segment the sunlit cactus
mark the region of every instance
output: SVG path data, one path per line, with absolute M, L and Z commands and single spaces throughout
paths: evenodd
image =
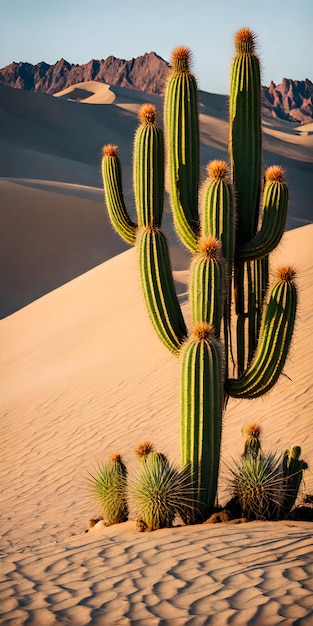
M 102 464 L 98 463 L 97 468 L 91 472 L 88 472 L 88 484 L 96 500 L 100 506 L 102 515 L 106 525 L 110 525 L 123 522 L 128 519 L 127 480 L 127 469 L 119 453 L 114 453 L 106 463 Z
M 138 529 L 142 531 L 151 531 L 171 527 L 178 515 L 181 521 L 185 521 L 189 511 L 193 510 L 194 501 L 192 495 L 192 487 L 189 473 L 187 468 L 181 468 L 171 463 L 163 453 L 150 450 L 140 461 L 138 469 L 130 483 L 130 495 L 136 511 Z
M 172 51 L 171 68 L 164 96 L 164 136 L 157 124 L 157 113 L 154 105 L 144 104 L 140 111 L 140 124 L 135 134 L 133 164 L 133 182 L 137 215 L 136 224 L 131 220 L 124 204 L 119 156 L 115 146 L 105 146 L 103 154 L 102 171 L 106 202 L 112 225 L 127 242 L 137 247 L 142 286 L 147 310 L 156 333 L 167 348 L 181 358 L 181 463 L 189 465 L 194 487 L 194 513 L 190 517 L 189 522 L 200 521 L 208 517 L 214 507 L 218 479 L 223 413 L 229 397 L 256 398 L 271 389 L 278 379 L 285 364 L 292 336 L 296 313 L 297 293 L 293 268 L 282 268 L 268 298 L 268 255 L 278 244 L 284 231 L 288 202 L 288 190 L 283 169 L 275 164 L 262 173 L 261 92 L 259 61 L 255 49 L 255 35 L 246 26 L 235 34 L 235 54 L 231 66 L 229 157 L 230 163 L 217 159 L 208 163 L 205 181 L 200 181 L 200 150 L 197 82 L 191 71 L 191 51 L 182 45 Z M 162 230 L 164 169 L 164 151 L 169 172 L 170 196 L 174 225 L 179 238 L 192 254 L 189 291 L 192 329 L 187 329 L 175 291 L 166 236 Z

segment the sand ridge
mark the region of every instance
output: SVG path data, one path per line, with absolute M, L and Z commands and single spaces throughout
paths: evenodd
M 29 549 L 6 558 L 3 569 L 8 583 L 2 608 L 2 623 L 24 624 L 30 618 L 32 624 L 55 624 L 69 623 L 77 625 L 92 624 L 110 626 L 114 624 L 158 625 L 165 624 L 181 626 L 185 624 L 206 625 L 236 624 L 240 626 L 251 623 L 256 626 L 299 623 L 309 626 L 312 618 L 313 565 L 311 527 L 306 523 L 253 523 L 242 525 L 181 527 L 159 531 L 149 534 L 138 534 L 129 522 L 117 527 L 119 532 L 94 527 L 93 531 L 65 542 Z

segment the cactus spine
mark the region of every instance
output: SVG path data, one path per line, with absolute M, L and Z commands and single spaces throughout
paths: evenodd
M 243 430 L 246 435 L 246 441 L 245 441 L 243 457 L 245 458 L 251 455 L 256 458 L 261 451 L 261 445 L 260 440 L 261 428 L 258 424 L 252 423 L 254 424 L 250 424 Z
M 268 255 L 278 243 L 284 230 L 288 200 L 288 192 L 282 168 L 275 166 L 268 169 L 261 203 L 261 94 L 259 62 L 255 52 L 255 37 L 248 28 L 243 28 L 235 35 L 236 55 L 232 63 L 230 106 L 230 173 L 226 162 L 215 160 L 208 165 L 206 178 L 199 190 L 199 125 L 196 81 L 190 70 L 190 50 L 182 45 L 172 52 L 172 68 L 165 91 L 164 110 L 165 145 L 170 176 L 170 193 L 174 224 L 181 241 L 193 254 L 189 292 L 193 330 L 188 334 L 175 291 L 165 235 L 161 232 L 163 171 L 163 134 L 156 124 L 156 111 L 154 105 L 143 105 L 140 114 L 141 123 L 135 135 L 133 176 L 138 226 L 129 219 L 123 200 L 119 160 L 116 149 L 104 148 L 102 172 L 107 208 L 113 225 L 128 242 L 137 246 L 142 284 L 147 309 L 156 332 L 168 349 L 181 357 L 181 455 L 183 464 L 189 465 L 194 483 L 194 507 L 198 513 L 189 517 L 190 521 L 204 520 L 214 507 L 218 476 L 223 413 L 228 397 L 253 398 L 265 393 L 275 384 L 285 364 L 292 335 L 296 311 L 297 295 L 293 268 L 282 268 L 265 308 L 268 279 Z M 236 315 L 236 339 L 231 336 L 231 315 Z M 232 306 L 232 291 L 235 296 L 235 307 Z

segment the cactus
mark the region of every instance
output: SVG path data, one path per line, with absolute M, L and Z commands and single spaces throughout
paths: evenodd
M 187 519 L 189 509 L 192 513 L 193 506 L 192 487 L 187 468 L 179 468 L 175 465 L 170 463 L 163 453 L 152 451 L 143 456 L 139 455 L 141 459 L 138 471 L 130 483 L 130 490 L 137 514 L 137 525 L 140 530 L 151 531 L 172 526 L 177 515 L 184 521 Z
M 282 167 L 274 165 L 266 171 L 264 188 L 262 193 L 261 98 L 259 61 L 255 53 L 255 37 L 248 28 L 242 28 L 235 36 L 236 54 L 232 62 L 230 105 L 230 168 L 225 161 L 215 160 L 208 164 L 206 178 L 200 186 L 198 101 L 196 80 L 190 69 L 190 50 L 182 45 L 172 52 L 172 67 L 165 90 L 164 109 L 164 136 L 157 124 L 157 111 L 153 105 L 145 104 L 140 111 L 140 124 L 134 138 L 133 179 L 138 223 L 131 222 L 123 198 L 120 163 L 117 148 L 111 145 L 104 147 L 102 171 L 106 202 L 112 225 L 129 244 L 136 245 L 144 298 L 152 324 L 158 336 L 167 348 L 181 359 L 181 461 L 190 466 L 194 487 L 194 508 L 198 512 L 191 521 L 200 521 L 208 517 L 214 507 L 218 477 L 223 413 L 229 397 L 252 398 L 260 396 L 273 387 L 282 371 L 287 357 L 295 320 L 297 297 L 294 268 L 280 268 L 278 279 L 267 299 L 269 255 L 278 243 L 284 230 L 288 203 L 288 192 Z M 162 229 L 164 166 L 164 145 L 169 169 L 170 195 L 174 226 L 180 239 L 192 254 L 189 291 L 193 329 L 187 331 L 174 286 L 167 241 Z M 232 317 L 236 322 L 236 339 L 232 331 Z
M 238 460 L 234 460 L 230 469 L 230 488 L 233 496 L 239 503 L 241 510 L 242 516 L 249 520 L 256 519 L 264 520 L 277 519 L 277 514 L 280 504 L 285 482 L 282 472 L 281 463 L 281 456 L 272 452 L 264 454 L 262 452 L 255 456 L 250 454 L 245 457 Z
M 106 525 L 110 525 L 127 521 L 128 517 L 127 488 L 127 469 L 119 453 L 114 453 L 108 462 L 102 465 L 98 464 L 97 468 L 93 473 L 88 471 L 89 477 L 87 481 L 97 501 L 99 502 Z
M 251 455 L 255 458 L 260 454 L 261 450 L 260 436 L 262 429 L 258 424 L 254 423 L 249 425 L 241 431 L 246 435 L 246 439 L 244 449 L 243 457 L 245 458 Z
M 282 503 L 280 507 L 280 516 L 287 517 L 295 503 L 297 498 L 301 482 L 303 478 L 303 471 L 309 467 L 306 462 L 300 459 L 301 449 L 298 445 L 291 448 L 286 450 L 283 456 L 283 475 L 285 479 L 284 495 Z

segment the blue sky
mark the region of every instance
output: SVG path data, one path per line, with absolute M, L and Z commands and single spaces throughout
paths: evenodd
M 228 93 L 230 63 L 233 52 L 233 35 L 241 26 L 248 26 L 256 32 L 262 71 L 262 84 L 269 84 L 270 80 L 279 83 L 284 77 L 302 80 L 306 78 L 313 79 L 312 44 L 313 20 L 313 0 L 156 0 L 149 2 L 133 0 L 0 0 L 0 68 L 14 61 L 27 61 L 34 64 L 42 60 L 52 64 L 62 57 L 72 63 L 87 63 L 91 58 L 100 59 L 112 55 L 129 60 L 152 50 L 168 61 L 172 49 L 181 44 L 189 46 L 193 53 L 193 70 L 198 80 L 199 89 L 215 93 Z

